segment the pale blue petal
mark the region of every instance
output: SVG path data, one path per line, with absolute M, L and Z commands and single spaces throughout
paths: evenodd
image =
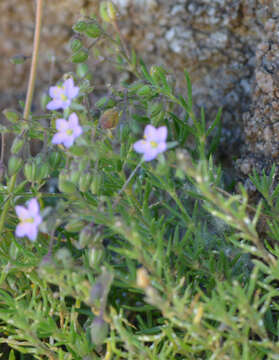
M 165 126 L 161 126 L 163 127 L 159 127 L 156 131 L 156 134 L 154 140 L 155 141 L 158 143 L 163 142 L 165 142 L 167 138 L 167 127 Z
M 56 122 L 56 129 L 60 131 L 65 131 L 69 129 L 69 123 L 64 119 L 57 119 Z
M 145 153 L 143 157 L 144 161 L 150 161 L 156 158 L 158 154 L 158 153 L 157 149 L 153 148 L 151 149 L 147 152 Z
M 61 96 L 64 92 L 62 88 L 57 86 L 52 86 L 51 88 L 50 86 L 49 93 L 50 97 L 55 98 L 60 98 Z
M 61 108 L 65 108 L 63 107 L 64 105 L 62 100 L 57 100 L 55 99 L 53 100 L 47 104 L 46 108 L 49 110 L 57 110 Z
M 31 199 L 28 203 L 28 209 L 29 213 L 32 217 L 36 216 L 39 212 L 39 204 L 36 198 Z
M 30 226 L 28 230 L 28 233 L 26 234 L 29 238 L 31 241 L 35 241 L 37 237 L 38 231 L 37 226 L 33 224 L 30 224 Z
M 149 141 L 155 141 L 154 139 L 156 136 L 156 129 L 155 127 L 151 125 L 147 125 L 145 128 L 144 133 L 144 137 Z
M 78 116 L 77 117 L 76 113 L 72 113 L 69 117 L 69 126 L 72 130 L 73 129 L 77 126 L 79 125 Z
M 73 135 L 69 135 L 71 136 L 66 136 L 68 137 L 64 138 L 63 143 L 66 148 L 68 148 L 72 146 L 74 142 L 74 137 Z
M 21 223 L 17 225 L 16 230 L 15 232 L 16 236 L 21 237 L 25 236 L 28 233 L 29 227 L 30 224 L 26 223 Z
M 135 143 L 134 143 L 133 147 L 136 152 L 140 153 L 144 153 L 150 150 L 151 147 L 150 146 L 149 142 L 144 140 L 140 140 Z
M 18 205 L 20 206 L 15 206 L 15 210 L 18 217 L 23 220 L 28 218 L 29 217 L 29 213 L 27 209 L 25 207 Z
M 64 141 L 66 137 L 67 139 L 67 134 L 63 132 L 59 132 L 55 134 L 52 139 L 52 143 L 55 144 L 62 144 Z

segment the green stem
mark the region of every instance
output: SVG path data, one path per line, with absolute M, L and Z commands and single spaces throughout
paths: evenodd
M 34 35 L 32 59 L 30 72 L 27 92 L 23 117 L 24 119 L 28 120 L 30 113 L 33 96 L 34 92 L 36 75 L 37 69 L 39 50 L 41 32 L 42 22 L 43 4 L 44 0 L 37 0 L 36 17 L 36 22 Z
M 11 178 L 10 183 L 9 181 L 8 191 L 9 193 L 8 198 L 4 206 L 3 210 L 1 214 L 0 221 L 0 235 L 3 231 L 3 229 L 4 225 L 6 216 L 9 209 L 11 197 L 11 194 L 14 188 L 16 181 L 16 174 L 14 174 Z

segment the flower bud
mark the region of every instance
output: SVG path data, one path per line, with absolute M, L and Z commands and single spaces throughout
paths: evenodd
M 70 182 L 71 182 L 75 185 L 77 186 L 78 185 L 81 173 L 80 171 L 76 169 L 72 169 L 70 172 Z
M 74 31 L 79 32 L 83 32 L 85 31 L 87 27 L 87 23 L 84 21 L 79 21 L 72 27 Z
M 11 176 L 17 173 L 20 169 L 23 163 L 22 159 L 16 156 L 11 156 L 8 162 L 8 174 Z
M 81 192 L 85 192 L 89 190 L 90 185 L 91 181 L 91 173 L 87 172 L 86 172 L 82 174 L 81 175 L 79 179 L 79 189 Z
M 50 172 L 50 171 L 49 167 L 47 163 L 44 163 L 36 166 L 36 180 L 39 181 L 40 181 L 48 177 Z
M 10 109 L 5 109 L 3 112 L 3 114 L 9 122 L 16 123 L 20 118 L 20 117 L 19 113 L 14 110 Z
M 87 73 L 88 75 L 89 70 L 88 65 L 83 63 L 77 65 L 77 69 L 76 72 L 78 77 L 82 78 L 86 76 Z M 91 83 L 87 84 L 90 85 L 90 84 Z
M 102 115 L 99 121 L 101 129 L 112 129 L 116 127 L 119 121 L 119 112 L 115 109 L 107 109 Z
M 79 244 L 81 248 L 83 248 L 88 245 L 92 242 L 93 233 L 92 231 L 93 229 L 91 225 L 89 225 L 82 229 L 79 235 Z
M 88 250 L 88 258 L 90 267 L 95 268 L 99 267 L 100 264 L 104 257 L 104 250 L 103 246 L 94 246 Z
M 79 38 L 75 37 L 71 39 L 70 46 L 72 51 L 75 52 L 79 51 L 82 47 L 83 46 L 82 42 Z
M 66 231 L 70 232 L 74 232 L 74 233 L 78 232 L 82 229 L 84 228 L 84 223 L 83 221 L 74 219 L 74 220 L 69 221 L 66 225 L 65 227 Z
M 74 193 L 76 190 L 76 188 L 74 184 L 69 181 L 69 173 L 64 170 L 64 171 L 62 170 L 59 175 L 58 182 L 58 187 L 61 192 L 68 193 Z
M 92 24 L 87 24 L 86 31 L 85 29 L 85 34 L 89 37 L 94 38 L 98 38 L 100 36 L 101 32 L 101 28 L 99 27 L 100 26 L 94 23 L 90 23 Z
M 88 57 L 88 50 L 85 48 L 81 48 L 79 51 L 72 55 L 71 60 L 74 63 L 81 63 L 86 61 Z
M 49 157 L 49 162 L 52 168 L 57 169 L 60 164 L 62 160 L 62 155 L 59 151 L 55 151 L 51 153 Z
M 24 144 L 24 140 L 22 138 L 18 137 L 16 137 L 13 142 L 13 143 L 11 147 L 11 152 L 12 154 L 16 154 L 20 151 Z
M 92 177 L 93 179 L 90 186 L 90 190 L 93 195 L 98 195 L 102 184 L 102 175 L 96 171 L 95 170 Z
M 24 167 L 24 174 L 26 178 L 29 182 L 34 182 L 35 180 L 36 171 L 36 167 L 34 161 L 29 161 L 31 162 L 27 162 Z
M 92 343 L 93 343 L 97 346 L 99 346 L 103 344 L 108 334 L 108 330 L 109 330 L 108 324 L 104 321 L 102 316 L 97 316 L 93 321 L 90 327 L 90 331 Z
M 151 96 L 152 94 L 152 90 L 150 86 L 146 85 L 142 86 L 137 92 L 137 95 L 140 96 L 144 97 Z

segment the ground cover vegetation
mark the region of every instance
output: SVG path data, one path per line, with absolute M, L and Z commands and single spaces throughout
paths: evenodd
M 0 267 L 0 349 L 8 359 L 162 359 L 279 359 L 278 332 L 278 288 L 279 188 L 275 164 L 269 173 L 253 174 L 250 179 L 259 192 L 260 201 L 256 204 L 250 204 L 245 188 L 226 176 L 216 156 L 220 134 L 222 114 L 220 109 L 215 119 L 207 119 L 203 109 L 198 113 L 194 110 L 190 74 L 185 71 L 185 93 L 177 93 L 174 79 L 166 68 L 145 65 L 123 40 L 117 19 L 117 11 L 111 2 L 102 2 L 99 16 L 84 13 L 73 26 L 74 35 L 70 43 L 72 71 L 63 75 L 41 99 L 43 116 L 31 112 L 43 12 L 43 0 L 38 0 L 31 72 L 26 101 L 21 103 L 23 115 L 11 109 L 3 110 L 10 126 L 1 126 L 2 146 L 7 132 L 15 135 L 7 169 L 1 168 L 0 203 Z M 130 73 L 116 88 L 108 87 L 106 95 L 93 103 L 94 75 L 86 64 L 89 55 L 110 63 L 120 72 Z M 31 157 L 30 144 L 35 138 L 41 142 L 41 151 Z M 104 60 L 98 48 L 99 41 L 106 42 L 106 51 L 110 56 Z M 16 63 L 27 60 L 17 56 L 11 60 Z

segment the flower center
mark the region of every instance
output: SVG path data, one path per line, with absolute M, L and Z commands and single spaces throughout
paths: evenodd
M 34 223 L 34 218 L 31 217 L 26 219 L 21 219 L 21 222 L 24 223 Z
M 73 134 L 73 130 L 72 129 L 68 129 L 67 131 L 66 129 L 66 134 L 70 136 L 71 135 Z
M 62 101 L 67 101 L 67 98 L 65 94 L 61 94 L 60 96 Z
M 154 141 L 150 141 L 150 144 L 152 148 L 157 148 L 158 147 L 158 143 Z

